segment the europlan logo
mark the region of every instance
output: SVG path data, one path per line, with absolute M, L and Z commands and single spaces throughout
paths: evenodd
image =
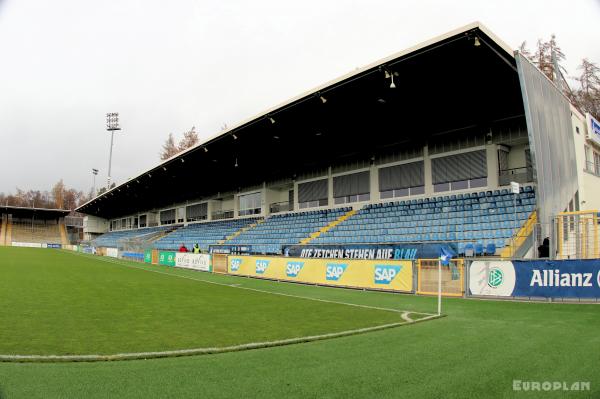
M 591 387 L 591 381 L 577 381 L 573 382 L 559 381 L 533 381 L 513 380 L 512 387 L 514 391 L 522 391 L 526 392 L 535 391 L 543 392 L 558 391 L 590 391 Z

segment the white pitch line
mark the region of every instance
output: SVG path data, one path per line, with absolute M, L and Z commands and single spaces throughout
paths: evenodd
M 225 347 L 199 348 L 167 351 L 151 352 L 122 353 L 107 355 L 92 354 L 90 355 L 0 355 L 0 362 L 81 362 L 112 361 L 159 358 L 200 355 L 215 354 L 246 350 L 267 348 L 302 343 L 312 342 L 322 340 L 342 337 L 377 331 L 396 327 L 403 326 L 441 317 L 437 315 L 431 315 L 416 321 L 408 322 L 399 322 L 338 332 L 271 341 L 244 344 Z
M 251 343 L 225 347 L 199 348 L 152 352 L 124 353 L 105 355 L 94 354 L 88 355 L 4 355 L 0 354 L 0 362 L 85 362 L 129 360 L 215 354 L 296 344 L 354 335 L 408 325 L 442 317 L 438 315 L 418 312 L 405 311 L 321 299 L 274 292 L 239 286 L 239 284 L 226 284 L 169 273 L 141 268 L 112 259 L 99 257 L 95 259 L 143 271 L 148 271 L 191 280 L 195 281 L 264 293 L 317 301 L 400 313 L 404 321 L 331 333 L 255 343 Z M 409 317 L 411 313 L 427 315 L 420 319 L 414 320 Z M 74 253 L 83 257 L 89 257 L 82 254 Z
M 409 323 L 413 323 L 414 321 L 413 319 L 409 317 L 410 312 L 406 311 L 401 314 L 401 318 L 407 322 Z
M 311 300 L 320 302 L 337 304 L 364 308 L 399 313 L 411 313 L 429 316 L 434 316 L 435 314 L 402 310 L 387 308 L 350 303 L 302 296 L 264 290 L 253 288 L 234 285 L 226 283 L 221 283 L 208 280 L 195 278 L 171 273 L 167 273 L 157 270 L 152 270 L 131 265 L 115 259 L 110 259 L 103 257 L 93 257 L 75 252 L 72 253 L 80 256 L 115 264 L 134 269 L 144 271 L 156 273 L 205 283 L 228 287 L 276 295 L 301 299 Z M 239 277 L 240 276 L 230 275 L 229 276 Z

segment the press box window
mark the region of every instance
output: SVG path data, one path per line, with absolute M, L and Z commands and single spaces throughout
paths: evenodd
M 358 202 L 369 201 L 370 197 L 370 172 L 368 171 L 333 177 L 333 188 L 334 204 L 340 204 Z
M 298 205 L 300 209 L 327 206 L 328 204 L 328 179 L 322 179 L 320 180 L 312 181 L 298 184 Z

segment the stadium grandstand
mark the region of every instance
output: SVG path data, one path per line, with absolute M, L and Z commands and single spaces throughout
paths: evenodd
M 0 206 L 0 245 L 30 246 L 53 245 L 68 245 L 72 239 L 67 230 L 65 219 L 70 212 L 69 210 L 19 207 L 7 206 Z
M 287 246 L 378 245 L 443 244 L 466 256 L 494 255 L 536 257 L 536 246 L 549 235 L 554 249 L 558 244 L 552 234 L 557 213 L 600 209 L 597 165 L 589 165 L 590 154 L 600 148 L 600 134 L 589 130 L 589 119 L 574 108 L 557 87 L 517 51 L 510 48 L 480 23 L 474 23 L 368 65 L 281 104 L 161 163 L 84 204 L 76 210 L 85 214 L 84 235 L 93 245 L 119 247 L 126 239 L 146 237 L 145 247 L 174 250 L 183 243 L 190 246 L 197 242 L 203 251 L 228 246 L 246 246 L 251 254 L 284 254 Z

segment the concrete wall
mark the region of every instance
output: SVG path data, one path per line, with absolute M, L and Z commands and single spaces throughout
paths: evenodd
M 109 220 L 93 216 L 85 216 L 83 222 L 84 234 L 99 234 L 107 232 L 109 229 Z
M 585 116 L 581 114 L 573 107 L 571 111 L 572 116 L 573 134 L 575 144 L 579 189 L 579 206 L 580 210 L 600 210 L 600 177 L 591 172 L 594 170 L 588 172 L 588 166 L 586 162 L 585 148 L 588 147 L 590 154 L 590 160 L 593 160 L 593 152 L 600 153 L 600 145 L 594 140 L 590 136 L 588 121 Z

